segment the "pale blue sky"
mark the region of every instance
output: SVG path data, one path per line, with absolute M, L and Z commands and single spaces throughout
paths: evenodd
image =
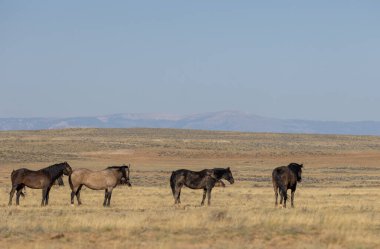
M 191 1 L 0 1 L 0 117 L 61 117 L 121 113 L 157 112 L 182 114 L 226 110 L 238 110 L 271 117 L 323 120 L 380 120 L 380 1 L 361 1 L 357 0 L 327 1 L 203 1 Z

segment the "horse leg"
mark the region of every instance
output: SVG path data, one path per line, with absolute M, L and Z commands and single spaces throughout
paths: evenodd
M 80 192 L 83 185 L 80 185 L 77 191 L 76 190 L 76 194 L 78 205 L 81 205 L 82 203 L 80 199 Z
M 47 207 L 49 199 L 49 195 L 51 187 L 48 187 L 46 194 L 45 200 L 45 204 Z
M 8 205 L 12 205 L 12 202 L 13 196 L 15 192 L 17 185 L 13 185 L 12 188 L 12 190 L 10 192 L 9 202 Z
M 203 192 L 203 196 L 201 204 L 202 207 L 204 204 L 204 202 L 206 197 L 207 189 L 206 188 L 202 189 L 205 190 Z
M 110 189 L 108 192 L 108 200 L 107 205 L 109 208 L 111 199 L 112 194 L 112 190 L 114 189 Z
M 76 194 L 73 190 L 71 193 L 71 205 L 74 205 L 74 197 Z
M 17 190 L 16 197 L 16 205 L 19 205 L 19 200 L 21 193 L 22 195 L 22 189 L 25 187 L 23 185 L 19 185 L 16 189 Z
M 106 206 L 106 202 L 108 198 L 108 189 L 105 189 L 105 195 L 104 199 L 103 206 Z
M 19 204 L 19 200 L 21 193 L 21 192 L 19 189 L 16 194 L 16 203 L 17 207 Z
M 178 204 L 181 204 L 180 195 L 181 197 L 181 190 L 180 188 L 178 195 Z
M 47 192 L 47 188 L 43 188 L 42 191 L 42 197 L 41 206 L 44 206 L 45 204 L 46 194 Z
M 278 203 L 278 188 L 276 187 L 274 188 L 275 196 L 275 207 L 277 207 Z
M 284 200 L 283 207 L 286 208 L 287 195 L 285 191 L 285 195 L 282 196 L 283 200 Z
M 175 189 L 174 197 L 175 201 L 175 204 L 180 204 L 180 194 L 182 186 L 183 185 L 178 185 L 180 186 L 176 186 Z
M 212 188 L 208 188 L 210 189 L 207 189 L 208 205 L 209 207 L 211 204 L 211 192 Z
M 21 194 L 24 199 L 26 194 L 27 194 L 26 190 L 26 186 L 24 186 L 22 190 L 23 190 Z
M 294 208 L 294 198 L 295 190 L 292 189 L 291 192 L 291 207 Z

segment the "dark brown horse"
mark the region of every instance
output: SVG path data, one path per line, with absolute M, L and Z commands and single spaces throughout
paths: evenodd
M 297 187 L 297 183 L 302 181 L 301 175 L 302 171 L 303 164 L 291 163 L 287 166 L 281 166 L 274 169 L 272 173 L 272 181 L 274 189 L 275 195 L 275 206 L 277 206 L 278 194 L 278 190 L 280 193 L 280 204 L 282 204 L 282 200 L 284 200 L 283 208 L 286 208 L 286 202 L 288 197 L 287 194 L 287 190 L 291 188 L 291 206 L 294 207 L 294 195 Z
M 56 181 L 54 181 L 53 185 L 64 186 L 63 176 L 59 176 L 61 177 L 58 177 Z M 23 198 L 25 198 L 26 192 L 26 186 L 24 186 L 24 187 L 20 194 Z
M 80 198 L 80 192 L 83 185 L 93 190 L 105 190 L 105 196 L 103 206 L 110 206 L 110 202 L 112 194 L 113 189 L 119 184 L 125 182 L 129 186 L 131 186 L 130 182 L 129 177 L 130 166 L 122 165 L 124 166 L 111 166 L 103 170 L 98 171 L 94 171 L 87 169 L 75 169 L 69 177 L 69 183 L 72 191 L 71 194 L 71 204 L 74 205 L 74 196 L 77 196 L 78 205 L 82 205 Z
M 10 192 L 9 205 L 12 205 L 12 199 L 15 191 L 17 191 L 16 196 L 16 205 L 19 205 L 19 198 L 22 194 L 22 190 L 25 186 L 30 188 L 37 189 L 42 189 L 42 197 L 41 206 L 48 205 L 49 195 L 50 190 L 53 184 L 58 178 L 64 174 L 67 175 L 71 174 L 72 170 L 70 166 L 67 162 L 56 164 L 51 166 L 35 171 L 24 168 L 18 169 L 13 171 L 11 175 L 12 186 L 12 190 Z
M 170 179 L 170 183 L 174 199 L 175 199 L 175 204 L 179 204 L 181 203 L 180 199 L 181 189 L 184 185 L 192 189 L 204 189 L 203 198 L 201 204 L 203 207 L 207 192 L 208 204 L 210 206 L 211 194 L 212 189 L 219 180 L 224 179 L 228 181 L 232 184 L 234 183 L 234 179 L 231 172 L 229 167 L 227 168 L 221 168 L 207 169 L 197 172 L 184 169 L 173 171 Z

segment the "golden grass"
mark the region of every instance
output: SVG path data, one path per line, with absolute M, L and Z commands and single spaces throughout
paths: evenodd
M 0 132 L 0 248 L 7 248 L 297 248 L 380 248 L 380 181 L 379 152 L 380 138 L 374 137 L 269 134 L 147 129 L 75 129 L 73 130 L 21 132 Z M 54 187 L 51 192 L 49 207 L 40 208 L 41 190 L 28 190 L 19 207 L 7 205 L 10 186 L 9 176 L 12 169 L 20 167 L 40 168 L 65 159 L 74 167 L 102 168 L 112 165 L 132 162 L 131 180 L 133 188 L 119 186 L 114 191 L 111 202 L 111 208 L 102 208 L 104 192 L 86 189 L 82 191 L 83 206 L 70 206 L 70 191 L 65 177 L 66 187 Z M 225 188 L 214 188 L 212 195 L 212 207 L 199 207 L 203 191 L 184 189 L 181 195 L 182 206 L 174 207 L 168 180 L 172 169 L 181 168 L 197 169 L 225 165 L 231 166 L 236 183 Z M 275 208 L 270 176 L 272 168 L 292 161 L 305 163 L 304 180 L 297 188 L 294 209 Z
M 184 190 L 182 196 L 182 207 L 173 207 L 173 201 L 168 188 L 152 187 L 120 187 L 114 191 L 111 208 L 102 208 L 103 192 L 84 190 L 82 196 L 84 206 L 74 207 L 69 206 L 69 189 L 56 187 L 52 190 L 50 207 L 40 208 L 40 190 L 28 191 L 27 197 L 19 207 L 2 205 L 0 232 L 2 236 L 1 243 L 6 246 L 22 247 L 26 243 L 38 247 L 55 248 L 64 248 L 74 244 L 80 247 L 144 248 L 272 248 L 280 246 L 284 248 L 375 248 L 380 246 L 379 233 L 380 228 L 379 215 L 379 189 L 356 189 L 348 191 L 341 188 L 331 189 L 301 188 L 296 198 L 296 208 L 292 209 L 273 208 L 273 194 L 271 189 L 253 188 L 245 188 L 241 186 L 232 186 L 224 189 L 218 188 L 213 191 L 212 207 L 200 207 L 201 191 Z M 1 203 L 7 203 L 6 192 L 1 197 Z

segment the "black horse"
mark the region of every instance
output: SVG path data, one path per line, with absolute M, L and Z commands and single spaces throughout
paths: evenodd
M 174 199 L 175 199 L 175 204 L 179 204 L 181 203 L 180 199 L 181 189 L 184 185 L 192 189 L 204 189 L 203 198 L 201 204 L 203 207 L 206 196 L 206 192 L 208 199 L 208 205 L 210 205 L 211 193 L 212 189 L 219 180 L 224 179 L 228 181 L 232 184 L 234 183 L 234 179 L 231 172 L 229 166 L 227 169 L 223 168 L 205 169 L 201 171 L 197 172 L 184 169 L 177 170 L 172 172 L 170 179 L 170 183 Z
M 22 193 L 22 189 L 26 186 L 35 189 L 42 189 L 42 197 L 41 206 L 48 205 L 49 195 L 50 190 L 54 182 L 63 174 L 67 175 L 71 174 L 72 170 L 70 166 L 67 162 L 55 164 L 45 168 L 35 171 L 24 168 L 19 169 L 15 170 L 11 173 L 12 189 L 10 192 L 9 205 L 12 205 L 12 199 L 15 192 L 17 189 L 16 200 L 16 205 L 19 205 L 19 198 Z
M 291 206 L 294 207 L 294 195 L 296 190 L 297 182 L 301 182 L 302 180 L 301 176 L 303 164 L 291 163 L 287 166 L 281 166 L 274 169 L 272 173 L 272 181 L 274 189 L 275 195 L 275 206 L 277 206 L 278 192 L 280 190 L 280 204 L 282 204 L 282 200 L 284 200 L 283 208 L 286 208 L 287 192 L 288 189 L 291 189 Z

